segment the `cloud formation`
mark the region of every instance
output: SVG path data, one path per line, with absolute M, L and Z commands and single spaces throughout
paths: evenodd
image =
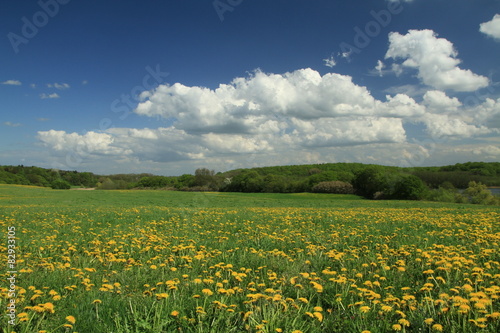
M 46 87 L 51 88 L 55 88 L 59 90 L 63 90 L 71 88 L 70 87 L 70 85 L 66 83 L 56 83 L 50 84 L 50 83 L 46 85 L 48 86 Z
M 5 126 L 12 127 L 19 127 L 23 125 L 20 123 L 15 123 L 8 121 L 7 121 L 3 123 Z
M 437 38 L 437 34 L 431 30 L 409 30 L 406 35 L 402 35 L 396 32 L 389 33 L 389 48 L 385 56 L 386 59 L 403 60 L 401 66 L 417 70 L 419 79 L 425 84 L 436 89 L 443 90 L 452 90 L 462 92 L 468 92 L 477 90 L 488 86 L 489 82 L 488 78 L 476 74 L 469 70 L 465 70 L 458 67 L 461 61 L 457 59 L 458 53 L 454 48 L 452 43 L 443 38 Z
M 1 84 L 6 85 L 13 85 L 17 86 L 22 85 L 21 81 L 17 80 L 7 80 L 3 82 L 1 82 Z
M 492 20 L 480 24 L 480 32 L 481 32 L 497 40 L 498 41 L 500 41 L 500 14 L 496 14 L 493 18 Z
M 420 124 L 430 137 L 440 139 L 446 138 L 453 140 L 497 133 L 498 129 L 487 125 L 500 113 L 500 101 L 490 100 L 467 110 L 458 99 L 438 90 L 427 91 L 420 102 L 404 93 L 386 96 L 384 100 L 375 99 L 366 87 L 355 84 L 350 76 L 333 73 L 323 75 L 309 68 L 281 74 L 265 73 L 257 70 L 249 76 L 236 78 L 228 84 L 221 84 L 215 89 L 198 86 L 187 86 L 180 83 L 159 85 L 156 89 L 141 93 L 141 101 L 134 110 L 135 114 L 157 120 L 162 125 L 166 119 L 171 126 L 154 128 L 109 128 L 102 133 L 92 132 L 81 134 L 53 130 L 38 132 L 38 141 L 55 152 L 100 159 L 105 155 L 130 163 L 142 162 L 155 163 L 171 162 L 220 164 L 219 169 L 249 167 L 251 163 L 271 164 L 306 163 L 300 158 L 307 155 L 311 163 L 332 162 L 340 151 L 343 155 L 342 160 L 379 163 L 385 161 L 404 166 L 407 161 L 428 156 L 431 152 L 408 139 L 406 124 Z M 383 148 L 391 147 L 381 161 Z M 356 155 L 346 147 L 356 146 Z
M 56 93 L 49 94 L 43 93 L 39 95 L 41 99 L 56 99 L 61 97 Z

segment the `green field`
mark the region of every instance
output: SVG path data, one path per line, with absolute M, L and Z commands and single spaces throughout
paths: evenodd
M 500 326 L 500 208 L 488 206 L 399 201 L 371 201 L 348 195 L 208 193 L 153 191 L 73 191 L 0 184 L 0 224 L 4 234 L 0 249 L 4 264 L 1 304 L 7 314 L 0 320 L 0 331 L 7 332 L 219 332 L 499 332 Z M 14 296 L 10 289 L 9 270 L 17 271 Z M 16 260 L 13 267 L 8 266 L 8 244 Z M 8 243 L 9 230 L 15 229 L 15 242 Z M 8 313 L 15 314 L 14 326 L 10 325 Z M 15 312 L 7 308 L 13 298 L 15 302 Z

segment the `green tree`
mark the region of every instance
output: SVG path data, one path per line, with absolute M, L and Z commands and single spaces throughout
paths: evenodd
M 472 181 L 469 184 L 468 188 L 464 191 L 463 195 L 468 198 L 469 202 L 475 204 L 481 204 L 485 205 L 498 204 L 498 199 L 487 189 L 486 185 Z
M 368 167 L 356 175 L 353 181 L 353 185 L 355 189 L 356 193 L 366 198 L 373 199 L 378 192 L 380 193 L 387 192 L 388 185 L 387 180 L 385 176 L 383 171 L 378 167 Z
M 404 176 L 397 181 L 394 189 L 393 198 L 397 199 L 408 200 L 420 200 L 424 198 L 427 190 L 427 188 L 421 179 L 416 176 L 412 175 L 407 175 L 409 176 Z
M 51 188 L 54 189 L 69 189 L 71 188 L 71 184 L 68 182 L 62 179 L 58 179 L 54 181 L 53 181 L 51 185 Z

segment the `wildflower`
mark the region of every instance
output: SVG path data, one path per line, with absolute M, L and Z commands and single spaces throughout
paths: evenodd
M 202 290 L 203 291 L 201 292 L 207 296 L 209 296 L 213 295 L 213 292 L 209 289 L 206 288 Z
M 367 306 L 362 306 L 358 309 L 363 313 L 366 313 L 370 311 L 371 308 Z
M 28 315 L 28 313 L 24 312 L 20 313 L 16 316 L 18 317 L 20 322 L 28 321 L 29 320 Z
M 406 319 L 402 318 L 398 320 L 398 323 L 402 325 L 403 326 L 409 327 L 410 326 L 410 322 Z
M 75 324 L 76 320 L 74 316 L 68 316 L 65 318 L 69 323 L 74 324 Z
M 428 325 L 430 325 L 435 321 L 431 318 L 428 318 L 424 320 L 424 323 Z
M 324 292 L 323 291 L 323 286 L 315 282 L 311 282 L 311 283 L 318 293 Z
M 253 312 L 251 311 L 249 311 L 245 313 L 243 317 L 243 321 L 246 321 L 251 314 L 253 314 Z
M 323 321 L 323 316 L 321 312 L 315 312 L 313 313 L 314 317 L 316 317 L 320 323 L 321 322 Z
M 393 326 L 392 324 L 392 329 L 396 331 L 400 331 L 402 330 L 402 326 L 399 324 L 394 324 Z
M 158 301 L 159 300 L 160 300 L 168 298 L 170 296 L 166 293 L 160 293 L 155 295 Z
M 41 305 L 44 309 L 44 311 L 49 313 L 53 313 L 55 312 L 54 307 L 54 305 L 52 303 L 48 302 L 49 303 L 41 304 Z
M 100 304 L 103 302 L 99 299 L 95 299 L 92 303 L 93 304 Z
M 382 305 L 381 310 L 384 312 L 390 312 L 394 309 L 392 308 L 394 307 L 386 305 Z
M 443 331 L 443 326 L 439 324 L 434 324 L 432 327 L 433 330 L 441 332 Z
M 176 317 L 179 315 L 179 311 L 173 310 L 175 311 L 172 311 L 170 315 Z

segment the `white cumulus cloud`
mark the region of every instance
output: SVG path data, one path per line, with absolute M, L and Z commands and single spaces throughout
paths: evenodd
M 480 32 L 481 32 L 487 35 L 496 39 L 496 40 L 500 40 L 500 14 L 496 14 L 493 18 L 492 20 L 480 24 Z
M 66 83 L 54 83 L 52 84 L 47 84 L 47 87 L 51 88 L 55 88 L 59 90 L 63 90 L 71 88 L 70 87 L 70 85 Z
M 114 139 L 110 134 L 104 133 L 98 133 L 91 131 L 81 135 L 77 133 L 67 133 L 64 131 L 48 130 L 50 131 L 38 131 L 38 140 L 43 144 L 57 151 L 71 152 L 71 151 L 79 153 L 83 155 L 94 154 L 120 154 L 131 153 L 126 149 L 119 148 L 113 145 Z
M 437 34 L 431 30 L 409 30 L 406 35 L 402 35 L 396 32 L 389 33 L 389 39 L 390 45 L 385 57 L 387 59 L 391 58 L 395 60 L 402 59 L 403 61 L 401 65 L 408 68 L 413 68 L 417 70 L 419 79 L 425 84 L 439 90 L 452 90 L 464 92 L 476 90 L 488 86 L 489 82 L 488 78 L 476 74 L 469 70 L 465 70 L 458 67 L 461 61 L 457 58 L 458 54 L 451 42 L 443 38 L 437 38 Z
M 19 86 L 17 85 L 22 85 L 21 81 L 17 80 L 8 80 L 1 82 L 1 84 L 6 85 L 14 85 Z
M 56 93 L 49 94 L 43 93 L 39 95 L 41 99 L 56 99 L 61 97 Z
M 423 102 L 427 107 L 430 112 L 437 113 L 445 113 L 456 112 L 462 104 L 457 98 L 452 98 L 448 97 L 445 93 L 441 91 L 433 90 L 434 91 L 429 91 L 424 94 L 423 98 Z

